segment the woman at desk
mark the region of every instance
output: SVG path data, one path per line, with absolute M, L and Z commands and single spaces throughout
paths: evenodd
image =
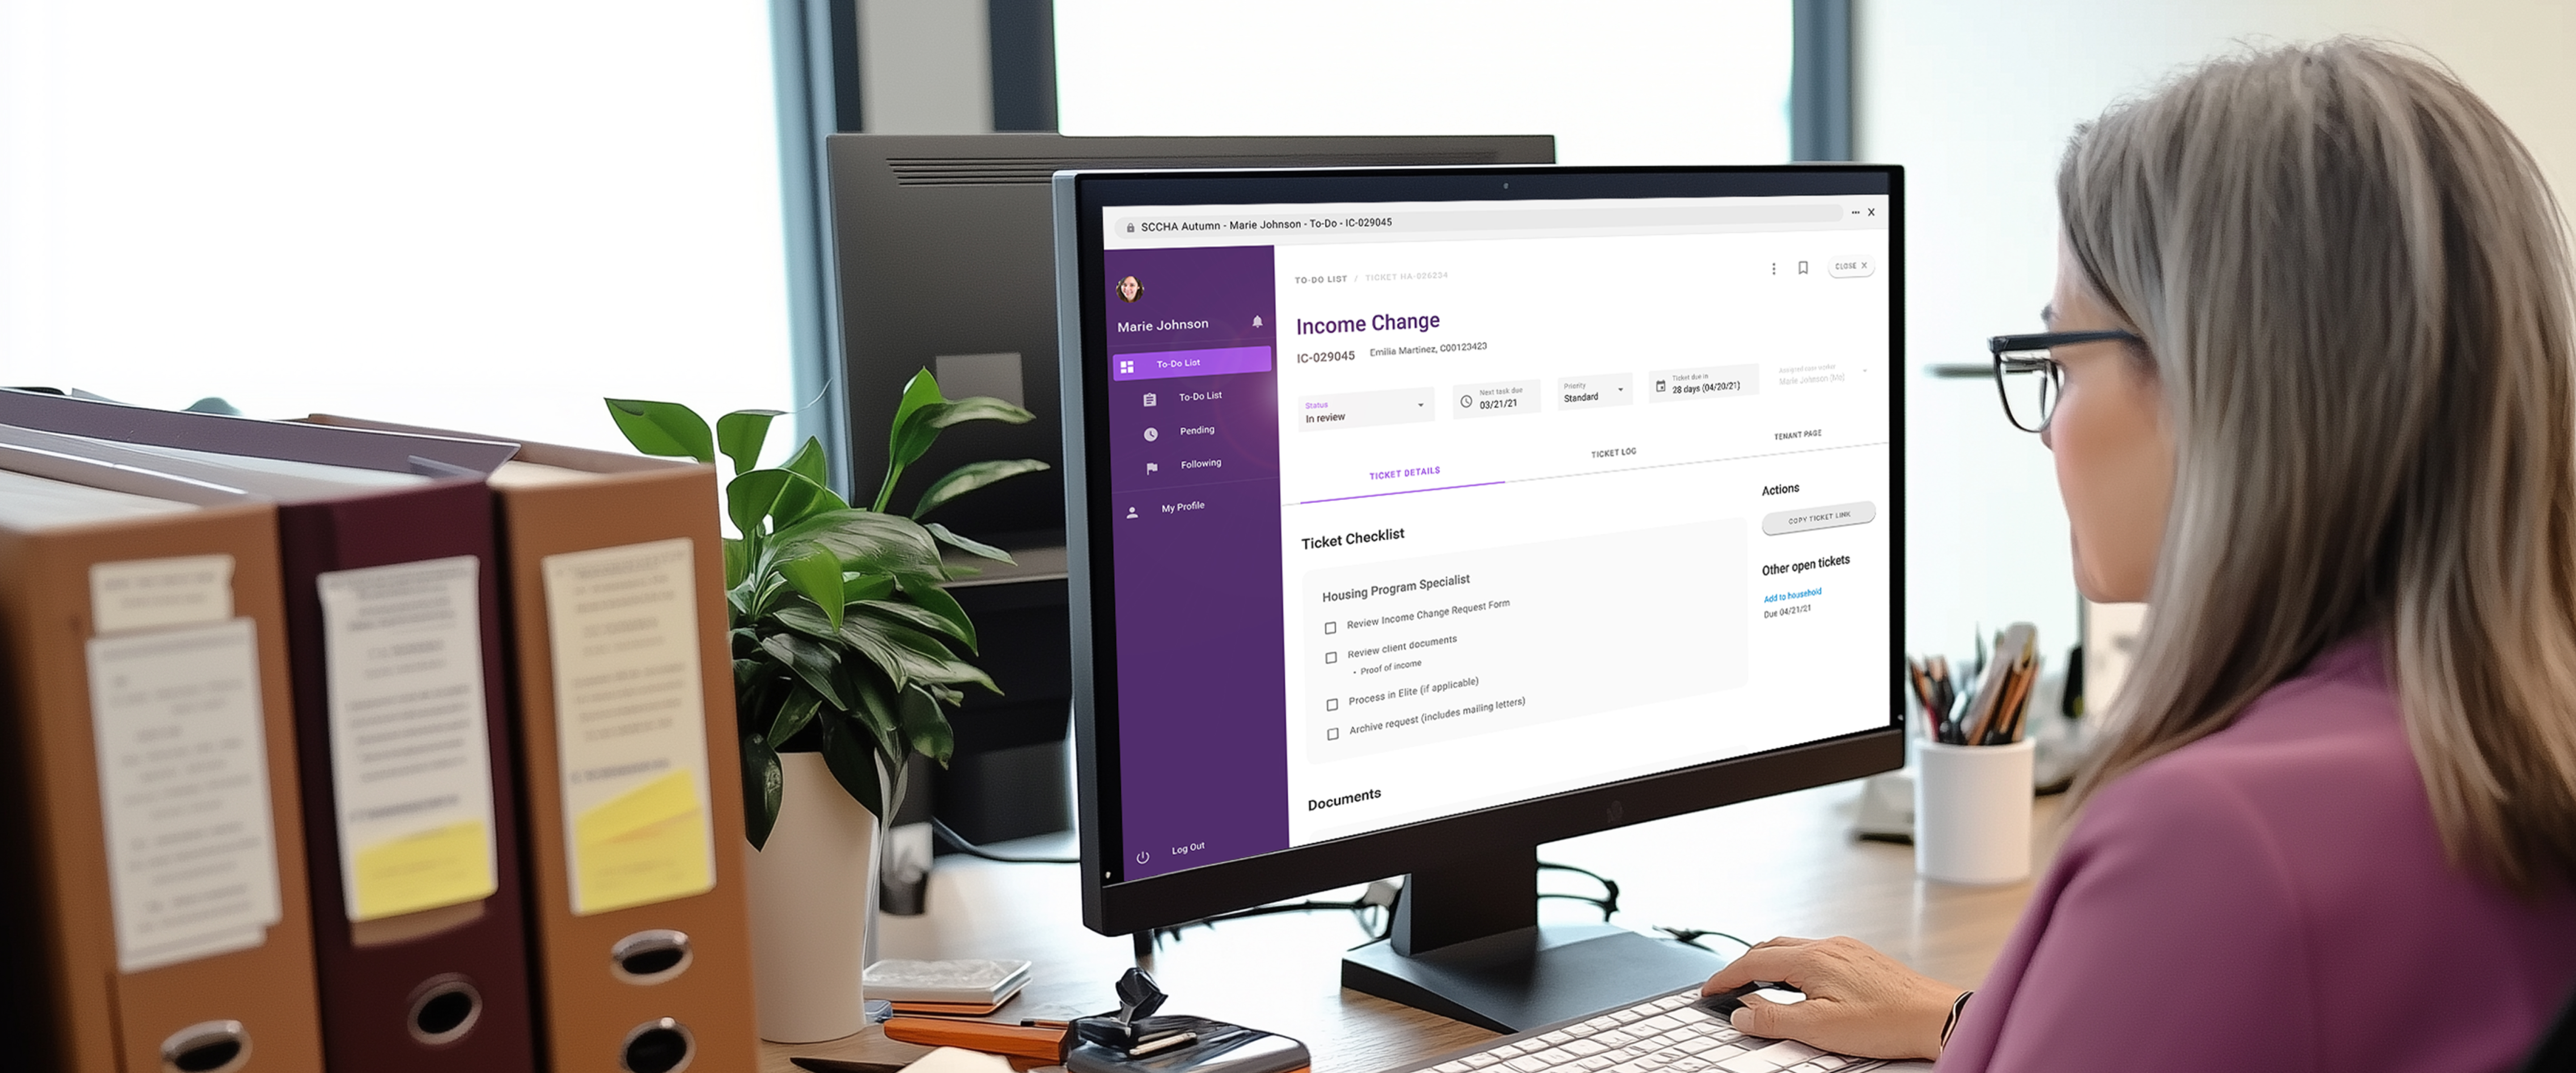
M 2576 984 L 2576 319 L 2562 218 L 2530 155 L 2487 107 L 2444 70 L 2372 43 L 2342 41 L 2220 59 L 2078 130 L 2057 180 L 2063 239 L 2048 335 L 2009 343 L 2024 374 L 2060 378 L 2049 408 L 2014 398 L 2008 415 L 2053 450 L 2082 594 L 2095 601 L 2147 601 L 2154 610 L 2106 747 L 2076 788 L 2077 819 L 1983 987 L 1971 993 L 1927 979 L 1853 940 L 1772 939 L 1729 966 L 1709 987 L 1785 979 L 1809 996 L 1799 1004 L 1748 1003 L 1736 1027 L 1863 1056 L 1932 1057 L 1946 1070 L 2495 1070 L 2513 1067 Z

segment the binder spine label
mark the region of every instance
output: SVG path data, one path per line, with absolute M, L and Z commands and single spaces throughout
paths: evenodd
M 119 969 L 130 973 L 261 945 L 282 914 L 254 626 L 248 618 L 88 640 L 87 659 Z
M 349 920 L 364 921 L 479 900 L 497 891 L 497 861 L 477 586 L 479 561 L 470 555 L 320 574 L 319 593 L 323 611 L 329 720 L 345 907 Z
M 219 622 L 233 617 L 231 581 L 235 563 L 231 554 L 212 554 L 148 560 L 97 563 L 90 570 L 93 633 L 104 635 L 167 626 Z
M 714 887 L 714 849 L 708 793 L 705 711 L 696 610 L 694 543 L 677 539 L 545 557 L 542 566 L 548 612 L 572 914 L 586 915 L 704 893 Z

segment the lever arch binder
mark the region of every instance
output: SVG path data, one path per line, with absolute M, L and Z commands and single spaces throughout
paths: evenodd
M 744 837 L 714 470 L 710 466 L 531 443 L 489 479 L 498 505 L 527 822 L 528 878 L 547 1061 L 557 1073 L 596 1070 L 749 1069 L 758 1061 L 744 881 Z M 316 415 L 311 422 L 465 436 Z
M 0 888 L 0 979 L 13 1000 L 0 1018 L 10 1067 L 104 1073 L 182 1069 L 207 1073 L 319 1073 L 323 1069 L 302 821 L 275 508 L 236 492 L 39 452 L 0 449 L 0 704 L 0 842 L 16 875 Z

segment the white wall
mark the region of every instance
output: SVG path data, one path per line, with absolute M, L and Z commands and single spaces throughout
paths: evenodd
M 986 0 L 863 0 L 858 4 L 862 126 L 866 132 L 892 134 L 970 134 L 992 132 L 992 99 L 989 9 Z
M 2564 198 L 2576 197 L 2576 5 L 2511 0 L 2270 0 L 1949 0 L 1856 0 L 1856 152 L 1862 159 L 1903 164 L 1908 168 L 1909 365 L 1984 361 L 1986 335 L 2035 330 L 2055 272 L 2055 163 L 2074 125 L 2181 67 L 2245 39 L 2287 41 L 2356 33 L 2397 39 L 2427 49 L 2482 94 L 2531 146 Z M 2002 420 L 1991 382 L 1917 379 L 1909 387 L 1909 646 L 1922 651 L 1965 652 L 1972 626 L 2028 618 L 2057 653 L 2074 640 L 2076 603 L 2063 518 L 2046 449 Z
M 1775 163 L 1786 159 L 1791 10 L 1787 0 L 1598 0 L 1580 5 L 1541 0 L 1312 0 L 1216 3 L 1205 0 L 1057 0 L 1060 127 L 1068 135 L 1310 135 L 1555 134 L 1560 162 L 1579 164 Z
M 218 395 L 261 417 L 326 411 L 621 448 L 600 396 L 664 397 L 712 410 L 792 404 L 776 119 L 768 14 L 762 5 L 592 0 L 463 0 L 428 6 L 285 0 L 0 1 L 0 384 L 75 386 L 138 404 L 174 407 Z

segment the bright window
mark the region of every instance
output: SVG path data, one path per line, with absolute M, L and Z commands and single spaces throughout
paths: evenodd
M 0 383 L 78 387 L 128 402 L 177 407 L 212 394 L 262 417 L 329 411 L 587 445 L 621 445 L 598 400 L 604 394 L 676 399 L 707 409 L 789 405 L 791 372 L 768 6 L 761 4 L 463 0 L 426 6 L 287 0 L 81 2 L 0 0 Z
M 1504 0 L 1298 0 L 1294 2 L 1210 3 L 1200 0 L 1057 0 L 1060 127 L 1072 135 L 1554 134 L 1563 164 L 1775 163 L 1788 159 L 1792 8 L 1788 0 L 1607 0 L 1586 4 Z

